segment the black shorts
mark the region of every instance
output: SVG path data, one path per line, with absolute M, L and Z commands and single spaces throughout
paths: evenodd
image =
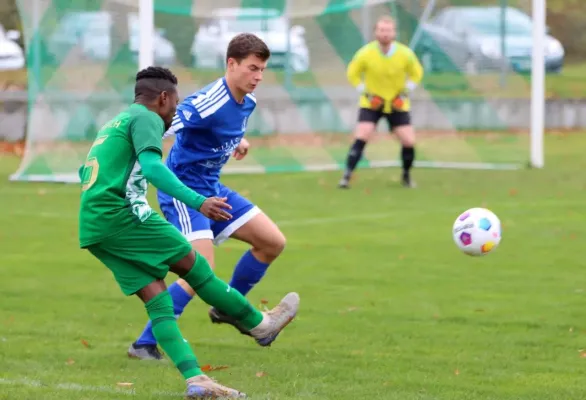
M 390 113 L 384 113 L 381 111 L 377 111 L 366 108 L 359 108 L 358 122 L 372 122 L 376 125 L 383 115 L 384 116 L 389 126 L 389 130 L 401 126 L 407 125 L 411 125 L 410 113 L 405 111 L 393 111 Z

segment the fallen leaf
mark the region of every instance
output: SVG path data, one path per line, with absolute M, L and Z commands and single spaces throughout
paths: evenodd
M 457 377 L 460 373 L 459 369 L 456 369 L 454 372 L 454 373 Z
M 66 362 L 66 365 L 73 365 L 75 362 L 73 359 L 69 358 Z
M 89 348 L 91 348 L 91 346 L 85 339 L 81 339 L 81 343 L 84 347 Z
M 586 351 L 582 351 L 581 353 L 580 351 L 580 357 L 582 358 L 586 358 Z
M 268 300 L 264 299 L 262 299 L 260 300 L 261 304 L 268 304 Z
M 517 189 L 511 188 L 509 191 L 509 195 L 512 196 L 516 196 L 518 193 Z
M 221 370 L 229 368 L 227 365 L 213 366 L 207 364 L 203 366 L 202 365 L 201 370 L 204 372 L 214 371 Z
M 405 259 L 405 256 L 401 254 L 401 255 L 398 256 L 398 259 L 401 260 Z
M 265 376 L 268 374 L 264 373 L 266 372 L 260 371 L 255 374 L 256 376 L 256 377 L 260 378 Z
M 364 192 L 366 195 L 370 195 L 371 194 L 371 190 L 368 188 L 367 187 L 364 191 Z
M 47 190 L 46 189 L 42 189 L 42 188 L 38 190 L 38 195 L 41 195 L 42 196 L 47 194 Z
M 132 387 L 133 385 L 133 383 L 127 382 L 119 382 L 118 381 L 117 386 L 122 387 Z

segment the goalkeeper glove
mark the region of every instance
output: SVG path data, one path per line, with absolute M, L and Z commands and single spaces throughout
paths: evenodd
M 405 93 L 401 93 L 396 97 L 394 98 L 391 104 L 393 110 L 398 110 L 398 111 L 402 110 L 404 106 L 407 99 L 407 95 Z
M 369 101 L 370 105 L 370 109 L 377 111 L 378 111 L 382 110 L 385 104 L 385 100 L 381 97 L 376 95 L 372 95 L 366 94 L 366 96 Z

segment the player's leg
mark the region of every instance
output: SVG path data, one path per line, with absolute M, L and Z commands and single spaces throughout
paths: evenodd
M 403 172 L 402 175 L 402 183 L 404 187 L 412 188 L 416 186 L 411 176 L 411 170 L 415 157 L 415 131 L 411 123 L 411 120 L 409 112 L 399 111 L 393 111 L 388 117 L 388 121 L 393 133 L 397 136 L 401 144 L 401 156 Z
M 107 240 L 108 252 L 126 260 L 132 260 L 145 272 L 157 279 L 162 279 L 169 269 L 184 279 L 202 300 L 237 319 L 241 325 L 247 328 L 260 346 L 270 345 L 282 330 L 296 315 L 299 303 L 299 296 L 295 293 L 290 293 L 271 311 L 263 313 L 253 307 L 243 296 L 216 277 L 205 258 L 193 252 L 189 243 L 176 228 L 157 214 L 153 215 L 126 235 L 126 240 L 120 240 L 116 237 Z M 204 396 L 237 397 L 241 393 L 220 385 L 204 376 L 200 371 L 192 371 L 197 365 L 195 358 L 182 361 L 180 352 L 189 347 L 182 337 L 168 333 L 177 324 L 170 295 L 165 291 L 168 300 L 164 300 L 165 311 L 164 318 L 154 312 L 149 312 L 157 341 L 179 369 L 185 374 L 184 369 L 189 367 L 191 376 L 186 378 L 188 385 L 188 395 L 197 398 Z M 161 332 L 160 326 L 167 329 Z M 162 303 L 156 307 L 163 308 Z
M 296 315 L 299 304 L 299 297 L 297 293 L 290 293 L 285 296 L 278 305 L 268 312 L 261 312 L 252 306 L 238 291 L 234 290 L 226 283 L 215 276 L 207 260 L 199 254 L 195 254 L 171 265 L 171 270 L 183 278 L 195 291 L 198 296 L 206 303 L 237 320 L 239 325 L 250 332 L 251 336 L 262 346 L 268 346 L 274 341 L 282 329 L 288 325 Z
M 188 243 L 181 244 L 172 243 L 170 248 L 154 256 L 147 246 L 152 247 L 159 243 L 163 245 L 170 243 L 165 241 L 163 236 L 157 237 L 157 229 L 149 225 L 146 227 L 142 225 L 126 231 L 99 244 L 89 248 L 90 252 L 106 265 L 112 271 L 122 290 L 127 295 L 136 294 L 144 303 L 148 316 L 153 322 L 153 331 L 155 336 L 164 350 L 185 379 L 187 386 L 187 398 L 200 398 L 205 395 L 220 395 L 233 398 L 244 397 L 242 393 L 218 384 L 204 375 L 200 368 L 196 357 L 188 343 L 184 340 L 173 314 L 173 304 L 163 279 L 169 268 L 166 264 L 158 264 L 165 256 L 161 257 L 161 253 L 172 254 L 176 252 L 180 254 L 192 253 Z M 146 252 L 140 251 L 146 248 Z
M 230 282 L 230 286 L 245 296 L 262 279 L 270 265 L 283 251 L 286 241 L 285 237 L 273 221 L 257 207 L 244 197 L 222 185 L 220 192 L 220 197 L 226 197 L 228 202 L 232 207 L 231 212 L 234 219 L 224 222 L 212 222 L 212 229 L 214 233 L 214 244 L 219 245 L 230 237 L 243 241 L 251 245 L 251 249 L 245 252 L 236 265 Z M 247 334 L 246 330 L 241 327 L 234 319 L 212 307 L 209 312 L 210 318 L 214 323 L 227 323 L 233 325 L 242 333 Z
M 358 122 L 355 129 L 354 137 L 354 141 L 349 151 L 347 158 L 345 171 L 343 176 L 339 183 L 339 188 L 349 188 L 349 183 L 353 173 L 361 158 L 367 142 L 368 142 L 375 131 L 378 122 L 382 115 L 381 111 L 377 111 L 366 108 L 359 108 Z
M 204 256 L 213 267 L 214 264 L 214 246 L 212 241 L 213 233 L 210 227 L 210 220 L 198 212 L 189 208 L 181 202 L 159 191 L 158 196 L 160 207 L 166 219 L 179 230 L 186 239 L 191 242 L 192 248 L 198 253 Z M 140 336 L 129 346 L 128 357 L 146 360 L 159 360 L 164 359 L 157 348 L 157 342 L 152 329 L 152 322 L 148 321 Z M 173 301 L 174 313 L 177 318 L 182 314 L 186 306 L 192 299 L 195 292 L 184 279 L 179 278 L 176 282 L 170 285 L 168 290 Z
M 159 350 L 152 328 L 152 322 L 149 320 L 138 338 L 130 346 L 127 353 L 129 357 L 144 360 L 163 360 L 163 357 Z M 174 314 L 177 319 L 181 316 L 185 308 L 195 295 L 195 291 L 191 287 L 184 279 L 180 278 L 169 286 L 168 290 L 173 301 Z M 191 244 L 194 251 L 202 256 L 207 260 L 212 268 L 214 268 L 214 246 L 211 239 L 197 239 L 191 242 Z M 248 331 L 242 332 L 249 335 Z
M 299 303 L 299 296 L 295 293 L 290 293 L 273 309 L 265 313 L 261 313 L 250 304 L 243 295 L 215 276 L 208 261 L 200 254 L 190 252 L 178 262 L 170 259 L 167 263 L 171 266 L 171 270 L 184 279 L 202 300 L 224 314 L 228 315 L 238 321 L 238 325 L 246 329 L 259 345 L 268 346 L 275 340 L 279 333 L 296 315 Z M 182 234 L 169 223 L 159 217 L 160 231 L 167 230 L 168 243 L 160 243 L 159 245 L 166 249 L 173 249 L 173 242 L 187 243 Z M 155 217 L 148 220 L 156 222 Z

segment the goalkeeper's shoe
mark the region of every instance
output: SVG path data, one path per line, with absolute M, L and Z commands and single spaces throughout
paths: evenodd
M 246 335 L 251 336 L 250 332 L 243 327 L 241 325 L 236 319 L 220 312 L 220 311 L 213 307 L 208 312 L 211 322 L 217 324 L 221 324 L 225 323 L 233 326 L 242 334 Z
M 338 187 L 343 189 L 347 189 L 350 187 L 349 182 L 350 184 L 350 179 L 344 176 L 345 177 L 342 177 L 338 184 Z
M 129 358 L 134 358 L 144 360 L 164 360 L 163 356 L 156 345 L 139 345 L 135 343 L 132 343 L 129 348 L 127 353 Z
M 185 400 L 202 399 L 222 399 L 243 398 L 247 398 L 246 394 L 234 389 L 221 385 L 211 378 L 205 375 L 200 375 L 187 379 L 187 389 L 185 393 Z
M 410 174 L 406 173 L 404 173 L 402 177 L 402 185 L 407 188 L 416 188 L 416 184 L 411 178 Z
M 261 323 L 250 331 L 252 336 L 261 347 L 270 346 L 273 341 L 275 341 L 280 332 L 295 318 L 299 307 L 300 299 L 299 294 L 292 292 L 286 295 L 277 306 L 267 312 L 263 312 L 263 319 Z

